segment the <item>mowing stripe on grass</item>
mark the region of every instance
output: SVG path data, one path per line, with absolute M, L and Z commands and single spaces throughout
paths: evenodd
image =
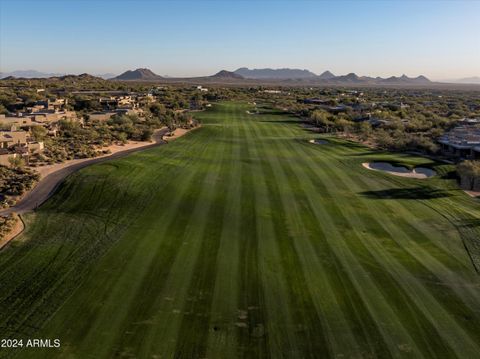
M 460 352 L 465 355 L 470 355 L 478 349 L 463 331 L 458 326 L 455 332 L 458 332 L 460 336 L 457 339 L 453 338 L 450 344 Z M 356 183 L 359 183 L 357 178 L 357 182 L 349 181 L 348 177 L 343 177 L 343 180 L 336 175 L 335 178 L 332 182 L 336 186 L 341 183 L 348 182 L 348 185 L 344 185 L 345 189 L 347 187 L 353 189 L 356 187 Z M 356 222 L 354 227 L 362 231 L 365 231 L 362 221 L 357 218 L 355 222 Z M 421 285 L 414 288 L 407 288 L 407 293 L 417 293 L 423 289 Z M 405 282 L 399 279 L 409 278 L 404 272 L 402 276 L 397 276 L 397 283 L 402 286 Z M 434 300 L 429 302 L 436 310 L 438 314 L 442 313 L 442 307 L 435 307 L 437 302 Z M 346 206 L 345 211 L 350 212 L 347 217 L 354 219 L 357 217 L 356 211 L 350 211 Z M 443 333 L 447 330 L 446 328 L 453 328 L 457 325 L 454 321 L 450 321 L 444 329 L 443 327 Z M 323 160 L 322 165 L 330 169 L 332 174 L 336 173 L 328 162 Z M 402 231 L 398 232 L 398 227 L 396 233 L 390 233 L 392 239 L 402 234 Z M 414 301 L 422 307 L 422 312 L 431 318 L 425 311 L 425 306 L 421 305 L 421 301 Z M 365 209 L 362 213 L 371 213 L 374 209 L 369 207 L 369 210 Z M 381 246 L 377 246 L 377 254 L 379 254 L 383 251 Z M 388 272 L 394 273 L 395 269 L 391 268 Z M 464 343 L 460 345 L 456 345 L 457 341 Z M 384 219 L 383 223 L 387 222 L 390 223 L 388 219 Z M 385 260 L 384 263 L 391 263 L 391 258 L 389 261 Z M 369 241 L 370 244 L 375 244 L 375 241 Z M 307 156 L 303 157 L 307 159 L 311 157 Z M 369 221 L 375 221 L 372 217 Z M 436 326 L 440 325 L 437 321 Z M 467 344 L 466 348 L 462 347 Z M 425 291 L 425 295 L 429 295 Z M 418 283 L 415 280 L 414 283 Z
M 220 243 L 216 259 L 210 259 L 216 262 L 217 270 L 215 274 L 215 287 L 211 303 L 210 332 L 208 339 L 206 358 L 218 358 L 222 357 L 234 358 L 237 352 L 237 335 L 238 325 L 242 325 L 238 319 L 239 275 L 239 263 L 240 233 L 242 232 L 240 215 L 241 211 L 242 188 L 241 183 L 241 164 L 239 160 L 241 156 L 241 146 L 239 142 L 240 138 L 237 121 L 230 119 L 227 123 L 232 132 L 231 150 L 230 157 L 225 160 L 230 162 L 229 176 L 221 190 L 226 192 L 225 207 L 222 220 L 224 224 L 220 236 Z
M 330 138 L 327 145 L 312 146 L 305 139 L 314 137 L 298 127 L 295 119 L 260 106 L 260 115 L 246 115 L 249 104 L 221 103 L 195 115 L 203 122 L 203 127 L 170 144 L 85 169 L 68 178 L 64 185 L 38 212 L 27 217 L 27 232 L 0 256 L 0 282 L 2 286 L 0 321 L 1 337 L 61 337 L 61 350 L 0 351 L 0 357 L 83 357 L 107 358 L 123 356 L 191 358 L 275 357 L 473 357 L 480 348 L 480 283 L 461 242 L 477 247 L 480 215 L 474 201 L 459 193 L 451 181 L 438 177 L 419 182 L 364 170 L 360 163 L 378 159 L 421 164 L 429 161 L 397 154 L 378 153 L 339 139 Z M 449 168 L 440 165 L 438 174 L 446 174 Z

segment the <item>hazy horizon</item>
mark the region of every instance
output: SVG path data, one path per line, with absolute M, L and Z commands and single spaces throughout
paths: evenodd
M 44 74 L 67 75 L 79 75 L 85 73 L 95 76 L 106 76 L 104 75 L 118 76 L 129 70 L 133 71 L 145 67 L 136 67 L 120 72 L 122 73 L 107 72 L 103 73 L 93 72 L 89 73 L 84 71 L 72 72 L 43 71 L 39 71 L 35 69 L 20 69 L 9 71 L 0 71 L 0 74 L 8 74 L 16 72 L 38 72 Z M 480 79 L 480 76 L 473 75 L 468 77 L 458 78 L 453 78 L 429 79 L 436 81 L 454 81 L 470 79 Z M 168 78 L 190 78 L 187 76 L 170 76 L 172 75 L 157 72 L 149 68 L 151 70 L 156 74 Z M 278 68 L 267 68 L 277 70 L 281 69 L 289 69 L 310 70 L 308 69 L 299 68 L 283 67 Z M 385 77 L 395 76 L 399 77 L 403 75 L 407 75 L 408 77 L 418 77 L 416 76 L 409 76 L 406 74 L 403 73 L 399 74 L 391 74 Z M 214 75 L 214 73 L 208 73 L 210 74 L 195 75 L 190 77 L 197 77 Z M 238 69 L 221 69 L 215 72 L 223 70 L 231 71 L 233 72 Z M 347 75 L 347 73 L 334 73 L 335 76 Z M 311 71 L 317 75 L 321 75 L 324 71 L 325 72 L 330 70 L 326 70 L 318 73 Z M 359 74 L 355 74 L 359 76 L 371 76 L 368 74 Z M 266 68 L 257 68 L 252 67 L 248 69 L 268 69 Z M 419 76 L 424 74 L 420 74 Z
M 328 70 L 339 76 L 352 72 L 359 75 L 387 77 L 405 75 L 412 77 L 424 75 L 433 80 L 458 79 L 480 75 L 480 2 L 460 1 L 391 2 L 265 1 L 260 2 L 244 1 L 161 1 L 99 1 L 21 1 L 1 0 L 0 5 L 0 73 L 21 70 L 35 70 L 40 72 L 77 74 L 86 72 L 92 74 L 117 73 L 144 67 L 162 76 L 184 77 L 210 75 L 223 69 L 232 71 L 240 67 L 259 68 L 294 68 L 307 69 L 318 74 Z

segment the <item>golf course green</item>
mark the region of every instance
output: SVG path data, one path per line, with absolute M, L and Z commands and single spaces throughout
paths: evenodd
M 308 141 L 320 137 L 302 128 L 297 118 L 261 106 L 255 115 L 253 105 L 225 101 L 195 115 L 203 126 L 167 145 L 132 154 L 127 157 L 88 167 L 68 177 L 54 195 L 35 212 L 25 215 L 26 231 L 0 253 L 0 338 L 59 338 L 61 348 L 0 348 L 0 357 L 35 358 L 234 358 L 238 357 L 305 358 L 478 358 L 480 354 L 480 277 L 474 266 L 480 269 L 480 202 L 459 190 L 451 176 L 452 166 L 436 164 L 425 158 L 377 152 L 345 140 L 325 137 L 318 145 Z M 433 168 L 438 175 L 428 179 L 403 178 L 364 168 L 361 163 L 376 161 Z

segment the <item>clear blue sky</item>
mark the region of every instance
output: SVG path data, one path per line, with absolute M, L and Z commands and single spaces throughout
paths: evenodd
M 221 69 L 233 70 L 239 67 L 290 67 L 307 68 L 318 73 L 328 69 L 336 74 L 352 72 L 362 75 L 399 75 L 403 73 L 412 76 L 424 74 L 434 79 L 446 79 L 480 75 L 480 1 L 331 1 L 252 1 L 244 0 L 188 1 L 68 0 L 44 1 L 0 0 L 0 71 L 35 69 L 41 71 L 68 73 L 118 73 L 138 67 L 148 67 L 160 75 L 185 76 L 211 74 Z

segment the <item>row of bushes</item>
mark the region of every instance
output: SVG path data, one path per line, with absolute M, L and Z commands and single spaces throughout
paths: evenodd
M 43 140 L 45 144 L 45 149 L 42 155 L 33 156 L 30 161 L 33 166 L 43 163 L 50 164 L 78 158 L 88 158 L 97 156 L 102 153 L 102 148 L 115 143 L 125 143 L 129 141 L 150 141 L 155 130 L 163 126 L 167 126 L 172 130 L 179 126 L 187 127 L 195 122 L 188 114 L 180 113 L 174 113 L 155 104 L 142 118 L 136 115 L 117 115 L 106 121 L 92 121 L 87 118 L 84 123 L 63 120 L 58 122 L 58 137 L 36 136 L 36 140 Z
M 319 127 L 323 132 L 336 132 L 366 142 L 373 144 L 378 148 L 395 151 L 407 151 L 411 150 L 420 151 L 428 153 L 436 153 L 439 148 L 434 139 L 443 133 L 445 129 L 451 126 L 450 122 L 440 121 L 434 125 L 428 121 L 415 121 L 403 122 L 397 119 L 388 120 L 375 126 L 366 121 L 360 122 L 352 121 L 346 114 L 331 114 L 323 110 L 314 110 L 308 117 L 312 123 Z

